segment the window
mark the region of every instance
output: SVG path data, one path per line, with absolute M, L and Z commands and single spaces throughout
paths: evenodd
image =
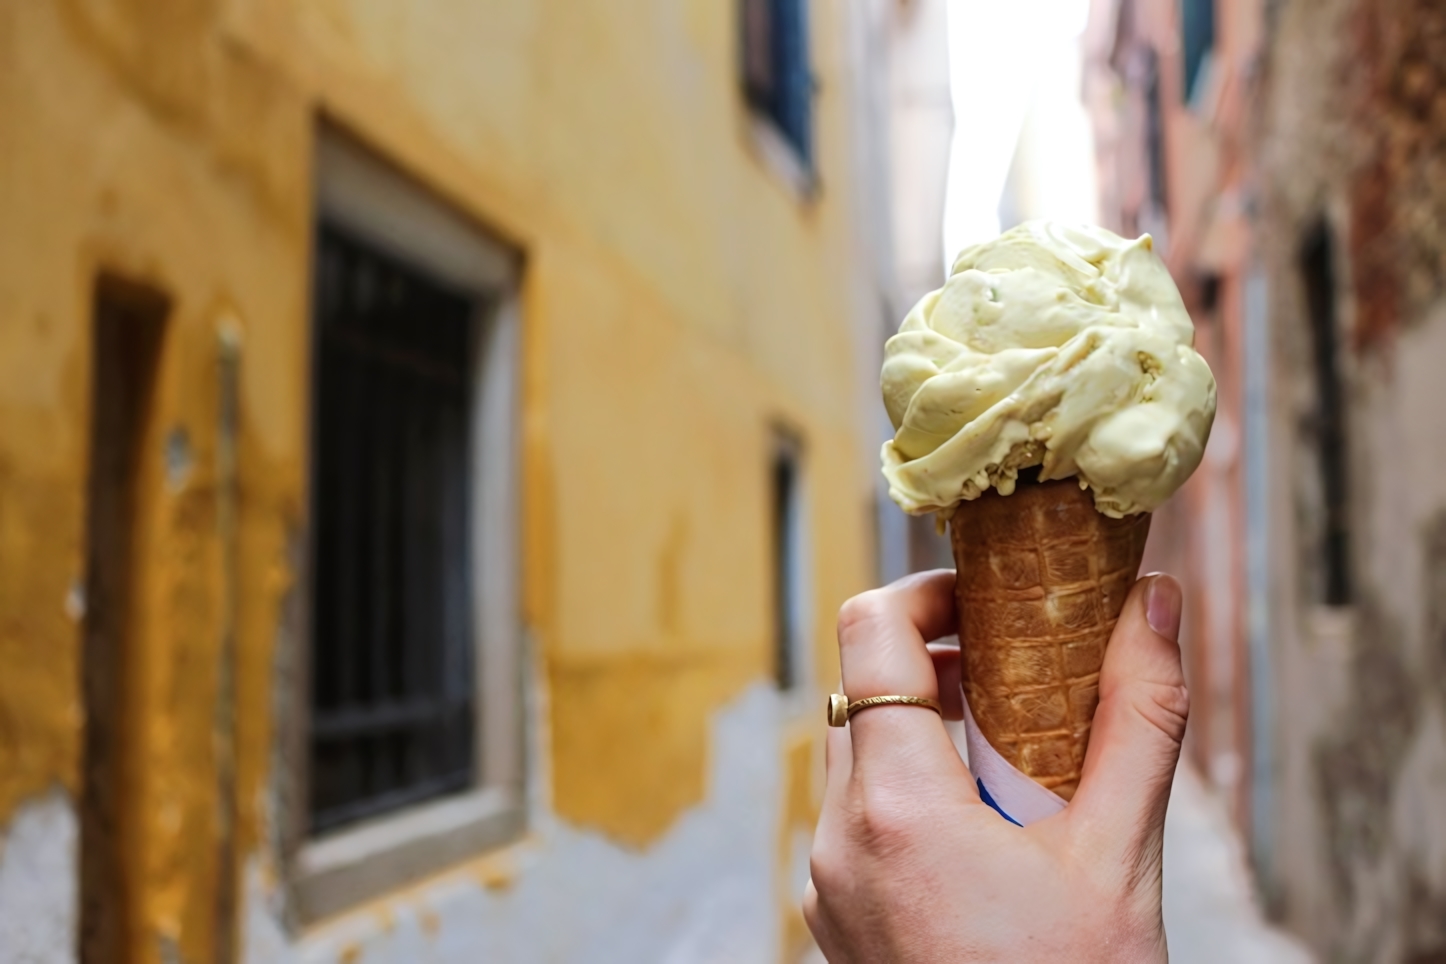
M 312 830 L 318 832 L 470 785 L 473 777 L 474 696 L 471 671 L 472 633 L 469 616 L 469 363 L 484 299 L 456 289 L 384 253 L 342 228 L 324 221 L 319 232 L 317 294 L 313 624 L 310 809 Z
M 1212 272 L 1207 272 L 1199 279 L 1198 302 L 1201 314 L 1211 322 L 1215 321 L 1220 304 L 1221 297 L 1222 279 L 1220 274 Z
M 794 690 L 807 680 L 809 666 L 807 645 L 808 579 L 802 498 L 800 446 L 793 437 L 781 434 L 777 438 L 771 469 L 773 572 L 774 576 L 774 599 L 775 677 L 780 690 Z
M 1318 599 L 1327 606 L 1346 606 L 1352 602 L 1345 409 L 1345 395 L 1339 368 L 1333 245 L 1329 226 L 1322 222 L 1308 233 L 1301 249 L 1300 261 L 1312 346 L 1312 363 L 1315 391 L 1314 432 L 1320 497 L 1322 504 L 1320 539 L 1321 578 Z
M 297 859 L 302 918 L 322 916 L 512 836 L 521 826 L 521 676 L 514 582 L 514 485 L 515 257 L 483 230 L 337 133 L 320 139 L 314 286 L 310 631 L 306 787 L 308 840 Z
M 1214 0 L 1182 0 L 1180 8 L 1184 70 L 1183 81 L 1183 97 L 1186 102 L 1193 101 L 1199 93 L 1196 89 L 1212 51 L 1215 39 L 1215 15 Z
M 809 65 L 806 0 L 742 0 L 742 67 L 744 94 L 750 107 L 769 120 L 805 166 L 812 164 L 811 116 L 814 81 Z
M 131 604 L 143 591 L 139 559 L 141 493 L 147 439 L 151 438 L 151 403 L 169 306 L 166 298 L 154 290 L 105 276 L 96 285 L 94 296 L 90 462 L 87 499 L 87 552 L 84 603 L 82 687 L 85 713 L 84 768 L 80 806 L 80 904 L 79 959 L 85 964 L 103 964 L 122 960 L 135 913 L 124 878 L 126 848 L 135 815 L 126 811 L 127 791 L 142 763 L 128 729 L 135 650 Z
M 1164 124 L 1158 56 L 1153 49 L 1148 49 L 1144 59 L 1146 112 L 1145 125 L 1146 148 L 1149 171 L 1149 198 L 1153 208 L 1154 217 L 1163 220 L 1167 209 L 1166 157 L 1165 153 Z

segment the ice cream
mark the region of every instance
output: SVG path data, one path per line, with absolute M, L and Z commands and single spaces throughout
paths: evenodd
M 955 561 L 962 681 L 973 764 L 976 735 L 1007 764 L 1068 801 L 1082 775 L 1106 647 L 1142 558 L 1151 513 L 1183 483 L 1201 460 L 1215 410 L 1216 388 L 1209 368 L 1193 347 L 1194 329 L 1178 291 L 1147 235 L 1130 242 L 1100 228 L 1030 222 L 960 254 L 944 287 L 922 298 L 887 345 L 882 375 L 883 398 L 897 433 L 881 453 L 892 497 L 909 513 L 937 512 L 949 520 Z
M 923 297 L 887 344 L 882 374 L 883 398 L 897 435 L 882 448 L 883 468 L 893 499 L 908 512 L 946 511 L 992 487 L 1007 496 L 1021 467 L 1041 465 L 1041 480 L 1075 477 L 1092 493 L 1097 511 L 1116 518 L 1155 509 L 1179 487 L 1200 462 L 1217 402 L 1213 375 L 1193 346 L 1194 329 L 1177 289 L 1148 235 L 1129 242 L 1102 228 L 1029 222 L 960 254 L 944 287 Z

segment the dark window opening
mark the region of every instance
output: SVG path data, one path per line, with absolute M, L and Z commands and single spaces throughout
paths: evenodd
M 1228 390 L 1229 373 L 1226 367 L 1221 365 L 1225 343 L 1225 333 L 1219 316 L 1222 279 L 1218 274 L 1208 273 L 1198 277 L 1194 301 L 1190 310 L 1195 327 L 1195 347 L 1216 370 L 1218 387 L 1221 394 L 1226 394 Z
M 742 0 L 742 66 L 744 93 L 749 105 L 772 122 L 806 165 L 812 162 L 811 116 L 814 81 L 809 65 L 806 0 Z
M 775 633 L 775 674 L 777 685 L 783 690 L 797 686 L 801 678 L 800 651 L 802 644 L 802 540 L 799 498 L 799 467 L 796 446 L 782 442 L 774 457 L 772 468 L 772 511 Z
M 1199 305 L 1202 316 L 1207 320 L 1214 320 L 1219 307 L 1222 280 L 1220 275 L 1213 273 L 1207 273 L 1200 278 L 1199 291 Z
M 1149 197 L 1158 215 L 1163 217 L 1166 211 L 1167 191 L 1163 109 L 1158 56 L 1153 49 L 1148 49 L 1145 59 L 1145 83 L 1146 117 L 1145 133 L 1149 180 Z
M 123 960 L 130 942 L 131 906 L 124 868 L 138 815 L 127 811 L 134 796 L 126 791 L 141 764 L 135 744 L 132 684 L 135 644 L 131 602 L 140 590 L 137 537 L 142 460 L 151 426 L 151 402 L 169 306 L 165 297 L 150 289 L 110 278 L 101 278 L 94 294 L 90 462 L 87 498 L 87 544 L 82 675 L 85 716 L 80 832 L 80 903 L 79 958 L 83 964 L 106 964 Z
M 1183 97 L 1187 103 L 1194 99 L 1201 72 L 1215 41 L 1215 11 L 1214 0 L 1182 0 L 1180 12 L 1181 19 L 1184 74 Z
M 1335 285 L 1332 238 L 1328 226 L 1321 223 L 1308 234 L 1301 249 L 1300 262 L 1311 336 L 1316 405 L 1314 423 L 1320 488 L 1323 505 L 1321 540 L 1323 575 L 1320 601 L 1331 606 L 1349 605 L 1352 598 L 1348 494 L 1345 395 L 1339 367 Z
M 319 227 L 316 292 L 316 377 L 312 512 L 314 536 L 309 795 L 312 832 L 318 832 L 472 785 L 474 771 L 475 722 L 470 580 L 472 569 L 470 540 L 471 374 L 479 300 L 397 259 L 331 224 Z

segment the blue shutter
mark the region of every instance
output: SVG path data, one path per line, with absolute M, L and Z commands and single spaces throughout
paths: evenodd
M 1181 15 L 1182 41 L 1184 57 L 1184 78 L 1183 98 L 1187 102 L 1193 99 L 1197 82 L 1206 57 L 1213 48 L 1215 36 L 1215 17 L 1214 0 L 1182 0 Z
M 774 50 L 777 82 L 775 116 L 781 130 L 806 164 L 812 162 L 811 112 L 813 81 L 808 58 L 807 0 L 774 0 Z

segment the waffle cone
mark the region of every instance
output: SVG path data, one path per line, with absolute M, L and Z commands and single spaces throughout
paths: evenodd
M 1073 479 L 1040 482 L 1021 479 L 1013 495 L 1003 496 L 992 490 L 957 507 L 951 520 L 951 541 L 956 564 L 963 689 L 980 732 L 1005 759 L 1036 781 L 1068 801 L 1077 788 L 1098 697 L 1098 682 L 1106 645 L 1139 568 L 1149 526 L 1148 513 L 1115 520 L 1095 511 L 1092 496 Z

